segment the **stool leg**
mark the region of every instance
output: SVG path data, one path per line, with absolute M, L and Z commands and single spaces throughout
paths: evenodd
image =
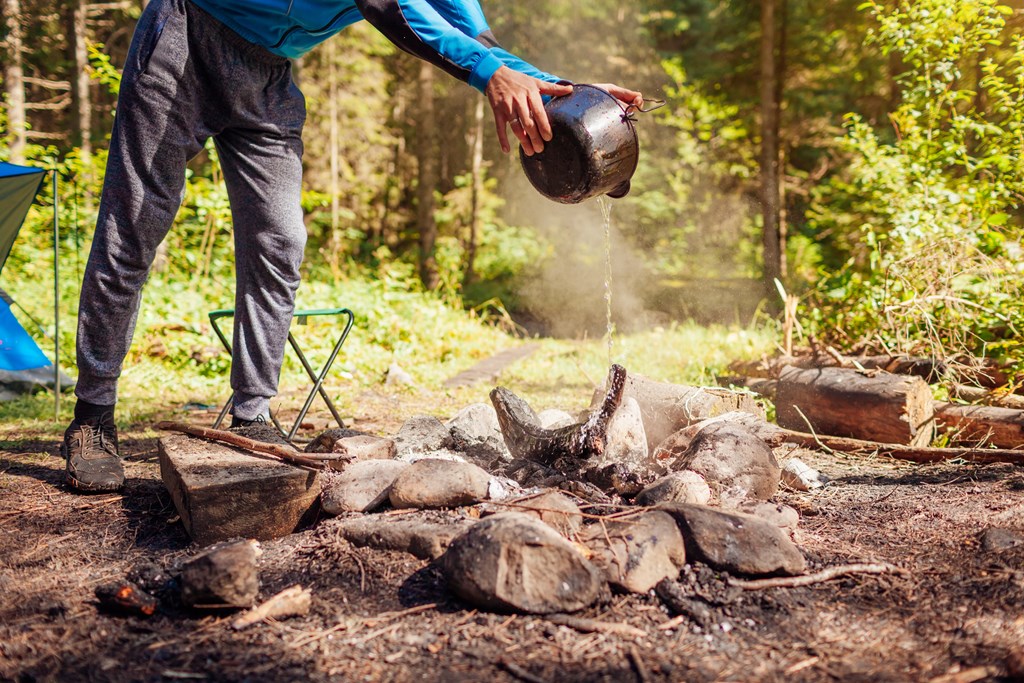
M 306 414 L 309 410 L 315 397 L 318 393 L 322 397 L 339 426 L 343 428 L 344 423 L 332 401 L 322 386 L 324 380 L 347 337 L 351 324 L 350 322 L 333 349 L 321 372 L 317 375 L 296 342 L 293 337 L 289 334 L 289 342 L 309 376 L 314 380 L 314 386 L 309 393 L 305 402 L 292 428 L 287 437 L 289 441 L 293 438 Z
M 233 404 L 234 393 L 233 391 L 231 395 L 222 408 L 213 426 L 213 429 L 219 429 L 220 425 L 221 425 Z

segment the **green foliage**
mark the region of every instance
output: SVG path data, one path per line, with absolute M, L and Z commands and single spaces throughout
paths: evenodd
M 110 93 L 116 96 L 119 92 L 121 81 L 121 72 L 112 64 L 110 56 L 104 50 L 104 45 L 89 41 L 87 45 L 87 49 L 89 65 L 92 71 L 90 77 L 107 88 Z
M 826 275 L 815 289 L 815 320 L 819 334 L 849 343 L 871 339 L 901 350 L 925 349 L 946 357 L 963 351 L 1022 359 L 1020 330 L 1024 328 L 1024 271 L 1021 266 L 1021 200 L 1024 196 L 1024 39 L 1006 30 L 1005 17 L 1009 10 L 992 0 L 929 0 L 899 3 L 895 8 L 871 1 L 863 5 L 879 22 L 871 38 L 887 54 L 897 55 L 907 70 L 899 77 L 903 103 L 890 115 L 896 139 L 888 144 L 858 115 L 848 117 L 843 149 L 849 160 L 843 171 L 816 190 L 809 218 L 814 231 L 829 238 L 817 255 Z

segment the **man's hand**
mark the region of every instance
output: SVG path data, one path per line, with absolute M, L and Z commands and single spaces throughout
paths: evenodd
M 631 90 L 609 83 L 603 83 L 601 84 L 593 84 L 597 87 L 607 91 L 626 106 L 642 107 L 644 102 L 641 92 Z
M 543 104 L 542 95 L 560 96 L 571 94 L 573 86 L 551 83 L 533 78 L 502 65 L 491 77 L 486 88 L 486 94 L 493 111 L 499 141 L 503 152 L 508 153 L 510 149 L 506 128 L 509 124 L 513 133 L 519 140 L 528 157 L 543 150 L 544 142 L 551 140 L 552 132 Z

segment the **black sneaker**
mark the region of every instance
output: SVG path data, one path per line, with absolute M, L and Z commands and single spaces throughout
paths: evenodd
M 242 419 L 232 415 L 232 418 L 229 429 L 233 430 L 235 429 L 251 427 L 257 425 L 266 425 L 266 420 L 263 415 L 259 415 L 254 419 L 250 420 Z
M 85 424 L 74 420 L 65 432 L 61 448 L 62 456 L 66 459 L 65 482 L 72 489 L 83 492 L 108 492 L 121 490 L 125 477 L 118 450 L 117 431 L 112 419 L 102 419 L 98 425 Z

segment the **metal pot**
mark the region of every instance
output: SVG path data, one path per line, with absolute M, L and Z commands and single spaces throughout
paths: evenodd
M 574 204 L 604 193 L 614 198 L 624 197 L 629 191 L 631 178 L 637 167 L 639 155 L 639 144 L 630 107 L 626 108 L 607 91 L 592 85 L 574 84 L 572 94 L 550 99 L 545 106 L 553 135 L 552 140 L 546 143 L 542 152 L 529 156 L 520 148 L 521 164 L 532 185 L 543 195 L 559 203 Z

